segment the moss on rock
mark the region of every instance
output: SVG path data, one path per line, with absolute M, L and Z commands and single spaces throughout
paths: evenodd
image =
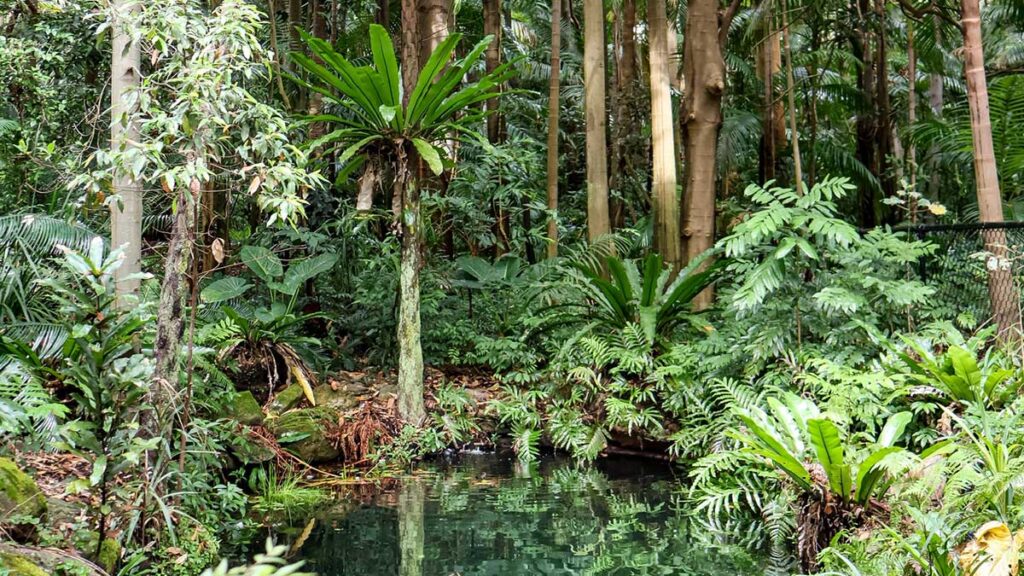
M 25 555 L 12 552 L 0 552 L 0 568 L 5 569 L 10 576 L 49 576 L 49 573 L 42 568 Z
M 0 525 L 11 524 L 11 518 L 20 516 L 38 519 L 45 517 L 47 509 L 46 497 L 31 477 L 20 469 L 13 461 L 7 458 L 0 458 Z M 15 529 L 11 531 L 17 538 L 30 537 L 34 530 L 34 526 L 27 524 L 21 529 L 17 526 L 8 526 Z
M 296 383 L 287 387 L 275 396 L 270 405 L 270 411 L 278 414 L 283 413 L 291 409 L 296 407 L 301 403 L 305 396 L 304 392 L 301 386 Z
M 309 408 L 289 411 L 268 422 L 268 425 L 280 443 L 303 460 L 310 463 L 328 462 L 336 459 L 341 454 L 328 437 L 329 427 L 335 423 L 336 415 L 332 410 L 323 408 Z
M 242 391 L 235 395 L 231 408 L 231 417 L 239 423 L 252 426 L 261 424 L 265 416 L 260 405 L 253 395 L 251 391 Z

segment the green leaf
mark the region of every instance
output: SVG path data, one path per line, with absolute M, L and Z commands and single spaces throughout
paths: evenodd
M 252 271 L 262 280 L 268 283 L 274 281 L 283 274 L 283 266 L 279 258 L 271 251 L 264 247 L 253 245 L 246 245 L 241 250 L 240 255 L 243 262 Z
M 107 457 L 104 455 L 100 455 L 94 462 L 91 473 L 89 477 L 89 481 L 92 486 L 98 486 L 102 483 L 107 467 Z
M 369 29 L 371 45 L 375 67 L 387 85 L 388 104 L 397 107 L 400 103 L 400 83 L 399 70 L 393 44 L 390 35 L 383 26 L 372 24 Z
M 440 175 L 443 171 L 443 166 L 440 155 L 435 147 L 421 138 L 413 138 L 412 142 L 420 156 L 428 165 L 432 172 L 436 175 Z
M 901 437 L 907 426 L 913 417 L 912 413 L 908 411 L 904 411 L 893 415 L 889 418 L 878 436 L 877 443 L 881 446 L 893 446 L 897 440 Z
M 870 454 L 861 464 L 858 471 L 855 488 L 855 501 L 861 504 L 865 504 L 872 495 L 874 488 L 884 472 L 884 470 L 878 465 L 883 459 L 891 454 L 902 451 L 901 447 L 887 446 Z
M 850 475 L 850 467 L 845 463 L 843 446 L 839 434 L 839 430 L 829 419 L 815 418 L 807 420 L 807 429 L 811 442 L 815 449 L 819 462 L 825 470 L 829 480 L 830 488 L 845 501 L 849 499 L 852 486 Z
M 787 450 L 781 442 L 762 426 L 749 416 L 742 414 L 737 415 L 748 429 L 755 434 L 756 440 L 740 435 L 740 439 L 754 446 L 754 452 L 768 458 L 778 466 L 804 489 L 808 490 L 812 489 L 810 476 L 802 462 Z
M 338 158 L 337 162 L 342 165 L 349 161 L 355 155 L 360 152 L 369 144 L 374 141 L 383 139 L 383 135 L 375 134 L 374 135 L 368 136 L 349 146 Z
M 251 285 L 243 279 L 238 277 L 225 277 L 212 282 L 203 289 L 200 294 L 201 300 L 206 303 L 217 303 L 239 297 L 249 289 Z
M 320 274 L 330 271 L 334 266 L 338 259 L 337 254 L 324 254 L 305 259 L 292 263 L 285 274 L 280 290 L 287 295 L 294 296 L 300 286 L 308 280 Z
M 383 119 L 388 123 L 392 122 L 396 116 L 398 110 L 398 106 L 381 105 L 378 109 Z

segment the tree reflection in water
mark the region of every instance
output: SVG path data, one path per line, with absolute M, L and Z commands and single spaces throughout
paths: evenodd
M 338 503 L 322 512 L 319 523 L 296 554 L 321 576 L 477 576 L 641 574 L 684 576 L 756 575 L 761 573 L 761 562 L 741 550 L 692 528 L 681 502 L 682 480 L 674 477 L 672 469 L 660 464 L 632 460 L 603 462 L 594 467 L 580 468 L 569 462 L 551 458 L 529 467 L 495 455 L 466 455 L 451 463 L 428 463 L 397 485 L 339 495 Z M 276 533 L 277 538 L 287 537 L 288 530 Z

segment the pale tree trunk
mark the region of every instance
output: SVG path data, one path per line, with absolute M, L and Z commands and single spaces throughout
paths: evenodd
M 722 121 L 722 100 L 725 87 L 725 66 L 722 51 L 732 17 L 739 3 L 734 1 L 727 14 L 720 21 L 718 0 L 689 0 L 684 38 L 684 75 L 686 83 L 683 106 L 684 140 L 684 151 L 686 163 L 686 188 L 684 197 L 683 234 L 687 261 L 692 261 L 713 246 L 715 231 L 716 173 L 717 138 Z M 713 300 L 713 293 L 706 289 L 693 301 L 696 309 L 706 308 Z
M 1002 204 L 993 142 L 982 41 L 981 18 L 979 0 L 962 0 L 962 23 L 964 38 L 965 71 L 972 132 L 977 197 L 981 222 L 1003 222 Z M 1008 259 L 1014 255 L 1008 253 L 1005 229 L 995 228 L 983 232 L 986 248 L 990 255 L 987 263 L 988 273 L 988 287 L 994 318 L 1002 339 L 1019 338 L 1021 323 L 1019 299 L 1012 275 L 1012 262 Z
M 781 59 L 780 36 L 774 25 L 772 16 L 768 7 L 762 4 L 762 26 L 765 34 L 757 49 L 757 76 L 763 83 L 762 128 L 762 138 L 759 157 L 759 177 L 762 183 L 775 179 L 778 160 L 778 150 L 785 142 L 784 109 L 781 102 L 775 98 L 774 78 L 781 70 Z
M 793 183 L 794 189 L 799 195 L 803 190 L 802 164 L 799 143 L 799 136 L 797 120 L 797 113 L 795 103 L 795 86 L 791 42 L 791 34 L 789 24 L 787 0 L 782 0 L 782 16 L 784 45 L 786 61 L 787 85 L 791 139 L 791 147 L 794 165 L 794 172 Z
M 652 194 L 654 206 L 654 247 L 674 271 L 682 265 L 679 228 L 679 214 L 677 194 L 676 152 L 673 135 L 674 127 L 671 96 L 668 45 L 668 31 L 665 0 L 647 0 L 650 56 L 651 123 L 653 164 L 652 177 Z
M 418 22 L 419 30 L 419 60 L 422 66 L 434 50 L 449 34 L 449 20 L 451 16 L 450 0 L 419 0 L 418 4 L 419 18 Z
M 420 300 L 419 276 L 421 264 L 421 234 L 419 161 L 411 151 L 413 146 L 398 146 L 394 196 L 399 209 L 401 236 L 399 314 L 397 330 L 399 349 L 398 384 L 398 407 L 400 416 L 409 424 L 420 425 L 425 418 L 423 391 L 424 371 L 421 338 Z M 402 0 L 402 21 L 403 25 L 402 58 L 405 106 L 418 79 L 420 48 L 418 34 L 416 0 Z
M 547 253 L 548 258 L 556 258 L 558 251 L 558 224 L 557 220 L 558 200 L 559 166 L 558 150 L 559 146 L 560 79 L 561 19 L 561 0 L 551 0 L 551 45 L 548 118 L 547 149 L 547 206 L 550 213 L 547 224 L 547 234 L 548 238 Z
M 605 14 L 603 0 L 591 0 L 584 3 L 584 73 L 587 177 L 587 227 L 588 239 L 592 244 L 610 232 L 609 197 L 607 167 L 605 81 L 606 54 L 605 37 Z
M 125 0 L 114 2 L 115 20 L 112 27 L 111 88 L 111 150 L 121 150 L 130 147 L 139 140 L 137 125 L 131 121 L 132 110 L 127 107 L 125 102 L 128 93 L 137 88 L 140 80 L 140 50 L 138 44 L 131 42 L 129 32 L 119 18 L 127 8 Z M 113 182 L 114 191 L 119 197 L 119 201 L 111 205 L 111 248 L 123 247 L 125 261 L 115 273 L 116 292 L 119 297 L 138 292 L 139 280 L 125 278 L 141 271 L 142 218 L 142 184 L 127 175 L 118 175 Z

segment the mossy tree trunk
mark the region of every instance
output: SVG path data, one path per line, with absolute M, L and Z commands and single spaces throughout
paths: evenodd
M 419 275 L 421 266 L 421 251 L 422 237 L 419 187 L 422 170 L 415 154 L 409 153 L 399 159 L 400 169 L 397 178 L 401 187 L 402 207 L 400 215 L 401 245 L 400 280 L 399 284 L 400 296 L 398 327 L 399 358 L 398 379 L 398 406 L 400 415 L 408 424 L 419 425 L 425 418 L 423 392 L 424 370 L 421 340 L 420 295 Z

